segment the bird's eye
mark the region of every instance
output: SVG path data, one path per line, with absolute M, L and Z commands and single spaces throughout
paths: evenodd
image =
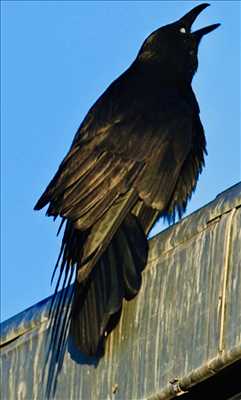
M 182 33 L 186 33 L 186 30 L 184 27 L 180 28 L 179 32 L 180 31 Z

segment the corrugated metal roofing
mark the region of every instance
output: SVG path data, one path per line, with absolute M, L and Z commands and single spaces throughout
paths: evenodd
M 66 353 L 62 370 L 59 376 L 55 399 L 170 399 L 229 364 L 241 358 L 241 204 L 241 182 L 218 196 L 214 201 L 153 238 L 150 242 L 150 251 L 148 265 L 143 274 L 143 283 L 140 293 L 133 301 L 125 303 L 122 317 L 118 326 L 108 339 L 105 355 L 97 364 L 88 364 L 84 358 L 78 358 L 72 349 Z M 46 348 L 46 336 L 48 325 L 48 313 L 50 297 L 7 321 L 1 326 L 3 399 L 43 399 L 42 371 Z

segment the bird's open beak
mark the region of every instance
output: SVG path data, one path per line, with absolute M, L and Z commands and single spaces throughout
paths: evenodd
M 191 30 L 192 25 L 196 19 L 199 14 L 206 8 L 211 4 L 205 3 L 204 3 L 197 6 L 190 11 L 182 17 L 179 21 L 180 24 L 184 24 L 184 25 L 188 32 L 192 31 Z M 197 31 L 192 33 L 192 35 L 198 40 L 199 40 L 203 37 L 202 36 L 212 31 L 221 25 L 219 24 L 213 24 L 198 30 Z

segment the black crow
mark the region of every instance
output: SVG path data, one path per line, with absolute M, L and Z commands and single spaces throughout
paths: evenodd
M 59 167 L 57 172 L 36 204 L 35 211 L 48 205 L 47 216 L 62 217 L 61 227 L 65 227 L 60 254 L 55 268 L 60 270 L 56 293 L 61 284 L 63 288 L 69 287 L 73 276 L 75 281 L 71 295 L 66 295 L 67 289 L 58 294 L 54 308 L 52 341 L 59 352 L 67 334 L 71 336 L 79 350 L 87 355 L 94 355 L 103 350 L 105 339 L 116 324 L 121 313 L 123 299 L 131 300 L 138 292 L 141 285 L 141 274 L 146 265 L 148 250 L 147 236 L 157 219 L 163 216 L 170 221 L 175 220 L 175 216 L 181 217 L 194 190 L 203 167 L 206 150 L 206 141 L 199 113 L 199 106 L 191 86 L 192 80 L 198 66 L 198 46 L 203 36 L 221 25 L 217 23 L 191 33 L 191 27 L 199 13 L 207 7 L 206 3 L 197 6 L 176 22 L 157 29 L 145 40 L 136 58 L 127 70 L 109 86 L 87 113 L 76 134 L 69 151 Z M 67 306 L 68 311 L 63 321 L 62 315 Z

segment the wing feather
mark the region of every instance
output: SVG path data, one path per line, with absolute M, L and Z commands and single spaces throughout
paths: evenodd
M 153 91 L 145 87 L 145 93 L 139 93 L 136 86 L 131 89 L 128 81 L 128 91 L 125 90 L 125 79 L 120 78 L 111 85 L 90 110 L 78 131 L 69 152 L 61 164 L 55 176 L 34 208 L 38 209 L 49 203 L 47 214 L 55 217 L 59 215 L 74 221 L 80 229 L 86 229 L 88 217 L 93 226 L 99 218 L 112 207 L 121 195 L 134 187 L 136 192 L 146 205 L 161 211 L 169 202 L 174 189 L 183 163 L 190 149 L 190 142 L 192 127 L 192 111 L 189 104 L 185 102 L 178 92 L 167 98 L 166 93 L 156 92 L 158 97 L 153 99 Z M 118 96 L 119 102 L 113 105 L 112 101 L 113 95 Z

